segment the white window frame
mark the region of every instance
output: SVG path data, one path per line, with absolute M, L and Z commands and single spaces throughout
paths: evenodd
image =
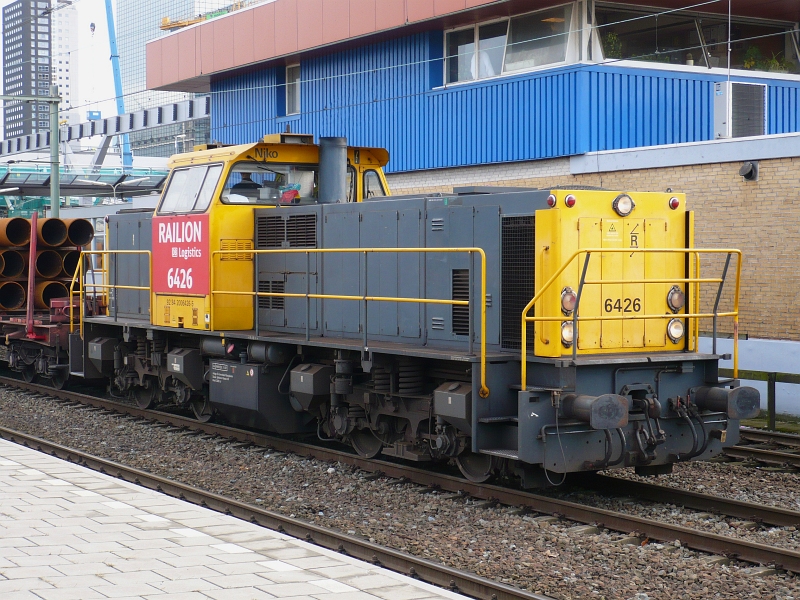
M 300 63 L 296 63 L 286 66 L 285 77 L 286 86 L 285 97 L 286 116 L 292 115 L 300 114 L 301 110 L 301 76 Z M 290 107 L 289 96 L 290 86 L 294 86 L 295 90 L 296 103 L 296 107 Z M 298 75 L 296 81 L 289 82 L 289 71 L 294 68 L 297 68 Z
M 501 77 L 517 76 L 521 74 L 543 70 L 575 63 L 579 61 L 580 11 L 580 2 L 572 1 L 507 17 L 478 22 L 470 26 L 463 26 L 445 30 L 443 44 L 443 87 L 462 85 L 492 80 Z M 533 14 L 567 6 L 572 4 L 573 8 L 567 36 L 565 60 L 535 67 L 506 72 L 505 68 L 506 52 L 508 45 L 511 20 Z M 508 24 L 506 35 L 506 46 L 503 53 L 503 60 L 499 75 L 460 81 L 448 82 L 448 34 L 472 29 L 474 33 L 474 52 L 479 52 L 479 29 L 483 26 L 495 24 L 504 21 Z

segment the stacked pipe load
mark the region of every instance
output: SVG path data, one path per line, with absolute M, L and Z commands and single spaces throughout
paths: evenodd
M 68 297 L 70 283 L 80 261 L 81 249 L 92 241 L 95 233 L 91 222 L 85 219 L 64 219 L 50 218 L 38 220 L 35 244 L 31 242 L 31 221 L 23 218 L 0 218 L 0 311 L 15 311 L 24 309 L 27 301 L 26 280 L 30 277 L 34 278 L 34 308 L 49 310 L 51 299 Z M 36 252 L 33 261 L 30 255 L 31 251 Z M 36 272 L 30 273 L 32 267 Z

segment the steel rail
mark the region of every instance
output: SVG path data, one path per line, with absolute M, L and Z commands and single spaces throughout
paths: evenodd
M 800 454 L 796 454 L 777 450 L 766 449 L 747 446 L 734 446 L 723 450 L 724 454 L 732 458 L 756 461 L 761 463 L 779 466 L 787 465 L 796 468 L 800 468 Z
M 694 550 L 728 556 L 747 562 L 771 565 L 800 574 L 800 552 L 691 529 L 683 526 L 660 522 L 559 499 L 493 485 L 471 483 L 461 478 L 385 461 L 365 459 L 353 454 L 225 426 L 199 422 L 193 419 L 167 413 L 139 409 L 126 404 L 35 384 L 27 384 L 18 380 L 0 377 L 0 383 L 59 398 L 117 411 L 182 428 L 186 428 L 278 450 L 327 461 L 335 461 L 372 472 L 439 490 L 466 494 L 475 498 L 495 501 L 505 505 L 520 506 L 544 514 L 554 515 L 577 522 L 596 525 L 625 533 L 636 533 L 649 539 L 669 542 L 679 539 L 683 545 Z
M 691 509 L 709 512 L 782 527 L 800 527 L 800 512 L 708 495 L 672 487 L 630 480 L 604 475 L 598 475 L 588 480 L 593 488 L 616 495 L 634 496 L 638 499 L 644 499 L 658 503 L 676 504 Z
M 800 448 L 800 435 L 771 431 L 748 428 L 740 428 L 740 438 L 750 441 L 761 443 L 768 443 L 783 446 Z
M 535 594 L 389 548 L 352 536 L 263 509 L 188 485 L 53 443 L 0 426 L 0 437 L 114 477 L 132 483 L 271 529 L 279 531 L 325 548 L 331 549 L 444 588 L 476 598 L 498 600 L 552 600 L 547 597 Z

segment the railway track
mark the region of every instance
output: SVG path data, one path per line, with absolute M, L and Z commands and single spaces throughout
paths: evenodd
M 800 436 L 785 433 L 743 428 L 741 432 L 741 438 L 744 443 L 724 450 L 725 455 L 733 459 L 746 460 L 772 466 L 787 467 L 800 469 Z
M 349 453 L 210 423 L 201 423 L 192 418 L 156 411 L 145 411 L 123 403 L 0 377 L 0 384 L 60 399 L 159 422 L 177 429 L 200 431 L 206 434 L 328 461 L 336 461 L 368 471 L 438 490 L 465 494 L 477 499 L 489 500 L 582 523 L 597 525 L 625 533 L 634 533 L 643 538 L 668 542 L 678 539 L 688 548 L 759 564 L 771 565 L 800 574 L 800 552 L 696 530 L 678 525 L 660 522 L 550 497 L 493 485 L 471 483 L 461 478 L 380 460 L 368 460 Z M 230 510 L 233 514 L 276 528 L 282 527 L 289 533 L 303 537 L 310 533 L 314 542 L 336 549 L 346 540 L 345 550 L 356 556 L 371 560 L 373 555 L 389 569 L 400 560 L 398 552 L 384 549 L 390 555 L 382 558 L 373 544 L 244 504 L 235 502 L 168 480 L 116 465 L 106 467 L 96 457 L 81 457 L 82 461 L 133 481 L 152 481 L 163 490 L 172 490 L 177 495 L 225 511 L 224 502 L 232 502 Z M 786 510 L 607 477 L 597 477 L 602 485 L 613 486 L 615 494 L 624 488 L 630 494 L 660 502 L 666 501 L 693 509 L 718 512 L 727 515 L 780 526 L 800 526 L 800 513 Z M 459 582 L 449 569 L 446 576 L 429 572 L 421 566 L 414 571 L 426 581 L 449 587 L 449 576 L 461 592 L 483 598 L 533 598 L 537 596 L 508 596 L 509 588 L 497 592 L 472 589 L 476 584 L 469 579 Z M 411 566 L 403 562 L 396 570 L 409 574 Z M 55 446 L 38 440 L 33 443 L 44 448 Z M 356 549 L 355 543 L 366 544 L 365 549 Z M 481 580 L 481 585 L 490 585 L 489 581 Z M 76 456 L 77 452 L 61 449 Z

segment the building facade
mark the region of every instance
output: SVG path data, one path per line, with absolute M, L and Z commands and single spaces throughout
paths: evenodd
M 68 0 L 57 0 L 54 4 L 51 16 L 51 49 L 52 53 L 51 72 L 52 77 L 51 82 L 57 85 L 62 101 L 59 106 L 59 118 L 60 122 L 74 123 L 79 122 L 81 117 L 79 109 L 72 108 L 80 105 L 78 70 L 74 54 L 80 49 L 79 42 L 78 19 L 77 8 Z
M 230 3 L 215 0 L 116 0 L 117 36 L 124 99 L 126 111 L 133 112 L 187 99 L 194 95 L 183 92 L 158 92 L 146 88 L 146 61 L 145 47 L 148 41 L 159 38 L 166 33 L 161 28 L 164 17 L 174 21 L 195 17 Z M 208 142 L 210 123 L 207 118 L 179 125 L 170 125 L 130 135 L 132 152 L 136 156 L 167 157 L 179 151 L 190 150 L 194 145 Z
M 765 308 L 760 290 L 779 281 L 791 298 L 800 297 L 800 277 L 786 269 L 785 256 L 800 251 L 800 239 L 789 233 L 800 216 L 795 182 L 800 178 L 800 79 L 798 39 L 800 4 L 792 0 L 757 3 L 733 0 L 730 20 L 727 2 L 708 2 L 686 11 L 680 0 L 656 0 L 619 2 L 546 0 L 274 0 L 184 29 L 148 44 L 147 86 L 152 89 L 212 93 L 211 138 L 224 143 L 249 143 L 268 133 L 290 131 L 347 137 L 352 145 L 382 146 L 390 151 L 389 177 L 394 193 L 450 191 L 453 186 L 475 184 L 552 186 L 595 185 L 612 188 L 686 192 L 697 213 L 697 245 L 742 247 L 748 257 L 743 276 L 742 332 L 755 337 L 800 340 L 800 313 L 793 302 Z M 788 218 L 779 244 L 765 232 L 776 210 Z M 748 180 L 738 174 L 744 162 L 760 162 L 760 176 Z M 771 198 L 770 211 L 753 216 L 754 204 Z M 653 161 L 643 159 L 653 149 L 666 152 Z
M 50 95 L 49 87 L 51 83 L 51 47 L 50 2 L 39 0 L 18 0 L 3 8 L 3 87 L 5 95 Z M 5 102 L 4 107 L 4 133 L 6 138 L 45 131 L 49 128 L 49 104 Z

